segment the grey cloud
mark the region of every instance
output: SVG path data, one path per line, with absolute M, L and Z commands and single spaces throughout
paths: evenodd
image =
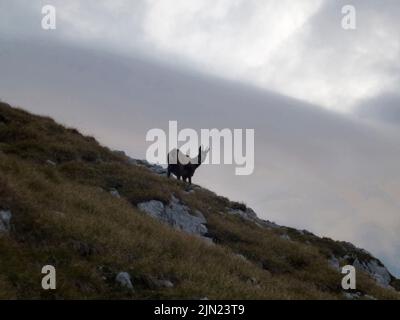
M 42 0 L 38 1 L 16 0 L 12 2 L 1 0 L 0 5 L 0 34 L 22 38 L 56 39 L 65 43 L 132 55 L 139 51 L 158 59 L 188 66 L 260 86 L 337 110 L 349 112 L 360 100 L 372 97 L 388 90 L 399 90 L 400 50 L 400 27 L 398 18 L 400 7 L 397 0 L 347 0 L 329 1 L 305 0 L 301 2 L 285 1 L 254 1 L 220 2 L 214 1 L 154 2 L 142 0 L 132 1 L 108 1 L 92 0 L 82 1 Z M 43 4 L 55 4 L 58 14 L 58 29 L 50 34 L 40 29 L 40 9 Z M 340 26 L 342 5 L 353 4 L 357 10 L 358 27 L 356 31 L 344 31 Z M 304 24 L 297 27 L 293 33 L 285 34 L 285 27 L 292 26 L 281 22 L 298 20 L 297 12 L 302 12 L 306 17 Z M 312 17 L 308 17 L 314 10 L 316 11 Z M 292 13 L 296 19 L 290 19 Z
M 393 125 L 399 127 L 400 125 L 400 95 L 397 93 L 387 93 L 378 96 L 371 99 L 367 100 L 361 102 L 356 109 L 356 114 L 363 119 L 367 119 Z
M 399 90 L 400 46 L 400 24 L 398 18 L 400 7 L 398 1 L 386 0 L 381 2 L 373 1 L 355 1 L 340 0 L 338 1 L 323 1 L 319 9 L 296 34 L 289 38 L 273 59 L 273 62 L 279 66 L 279 72 L 273 75 L 280 86 L 290 86 L 290 91 L 306 99 L 315 97 L 314 101 L 319 101 L 337 110 L 352 112 L 355 105 L 361 100 L 372 97 L 388 90 Z M 341 26 L 342 15 L 341 8 L 349 4 L 355 6 L 357 15 L 357 29 L 353 31 L 346 31 Z M 271 67 L 267 66 L 263 69 L 267 73 Z

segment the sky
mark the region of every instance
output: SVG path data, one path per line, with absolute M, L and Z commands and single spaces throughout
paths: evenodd
M 400 241 L 397 233 L 400 228 L 400 174 L 399 170 L 400 80 L 400 3 L 395 0 L 370 1 L 290 0 L 269 1 L 241 0 L 171 0 L 57 1 L 0 0 L 0 99 L 37 113 L 50 115 L 60 122 L 95 136 L 100 142 L 114 149 L 124 150 L 133 157 L 143 158 L 148 144 L 145 140 L 146 132 L 152 128 L 167 128 L 169 120 L 177 120 L 181 128 L 255 128 L 255 170 L 252 176 L 236 177 L 231 166 L 201 166 L 193 181 L 235 200 L 242 201 L 253 207 L 260 217 L 285 225 L 309 230 L 317 234 L 348 241 L 366 249 L 381 259 L 393 273 L 400 276 Z M 41 29 L 42 6 L 52 4 L 57 10 L 57 30 Z M 356 30 L 342 29 L 342 6 L 352 4 L 356 10 Z

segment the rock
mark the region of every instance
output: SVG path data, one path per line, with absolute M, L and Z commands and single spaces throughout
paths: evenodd
M 65 218 L 65 216 L 66 216 L 64 212 L 58 211 L 53 211 L 53 214 L 58 217 L 61 218 Z
M 122 287 L 130 290 L 133 291 L 133 287 L 129 273 L 125 272 L 122 272 L 118 273 L 115 279 L 116 282 Z
M 10 231 L 11 225 L 10 220 L 11 222 L 12 215 L 11 211 L 7 210 L 0 210 L 0 233 L 2 232 L 6 233 Z
M 247 259 L 244 255 L 240 254 L 235 254 L 235 256 L 241 260 L 245 261 L 249 261 Z
M 139 203 L 138 208 L 153 217 L 175 228 L 194 235 L 204 236 L 209 231 L 205 225 L 207 222 L 203 214 L 197 210 L 193 212 L 187 206 L 183 204 L 174 196 L 172 196 L 169 204 L 165 206 L 162 202 L 155 200 Z
M 281 234 L 280 237 L 281 239 L 289 241 L 291 240 L 290 236 L 287 234 Z
M 350 251 L 355 251 L 359 250 L 356 246 L 349 242 L 345 241 L 341 241 L 342 246 L 345 250 Z
M 239 216 L 244 219 L 252 222 L 256 224 L 261 227 L 265 227 L 271 229 L 275 229 L 280 228 L 280 226 L 272 222 L 258 218 L 257 214 L 250 208 L 246 208 L 246 210 L 230 208 L 228 208 L 228 213 L 230 214 Z
M 346 299 L 351 300 L 356 300 L 360 299 L 361 295 L 361 293 L 359 292 L 354 293 L 344 292 L 343 294 Z
M 165 216 L 165 209 L 164 205 L 161 201 L 153 200 L 149 200 L 151 201 L 139 203 L 137 206 L 139 210 L 143 211 L 154 218 L 164 222 L 168 222 Z
M 46 164 L 53 166 L 56 166 L 56 163 L 54 161 L 50 160 L 46 160 Z
M 132 165 L 145 167 L 152 171 L 153 172 L 160 175 L 165 175 L 167 174 L 167 170 L 161 166 L 157 164 L 152 164 L 150 163 L 146 160 L 135 159 L 128 156 L 127 156 L 125 152 L 123 151 L 114 150 L 113 153 L 126 159 L 127 159 L 128 163 Z
M 158 165 L 149 165 L 148 168 L 155 173 L 161 175 L 165 175 L 167 174 L 167 170 L 164 168 Z
M 168 288 L 173 288 L 174 286 L 174 285 L 171 281 L 167 280 L 155 280 L 155 285 L 159 287 Z
M 250 278 L 246 281 L 248 285 L 249 284 L 252 285 L 256 285 L 258 284 L 258 280 L 256 278 L 252 277 Z
M 132 159 L 134 158 L 127 157 L 128 159 L 129 164 L 133 165 L 140 166 L 142 165 L 140 161 L 141 160 Z
M 340 263 L 338 259 L 334 256 L 332 256 L 328 261 L 329 265 L 334 269 L 338 271 L 340 271 Z
M 113 150 L 112 152 L 116 155 L 123 157 L 127 157 L 126 153 L 124 151 L 118 150 Z
M 117 198 L 121 198 L 121 197 L 117 189 L 113 188 L 111 189 L 109 190 L 111 191 L 109 191 L 111 195 Z
M 259 281 L 256 278 L 252 277 L 248 279 L 247 279 L 246 283 L 248 284 L 246 285 L 249 285 L 259 289 L 261 288 Z
M 265 227 L 269 229 L 277 229 L 281 228 L 280 226 L 273 222 L 265 220 L 260 219 L 256 218 L 259 220 L 259 224 L 260 224 Z
M 161 288 L 173 288 L 174 284 L 170 280 L 166 279 L 158 279 L 150 275 L 144 275 L 137 278 L 138 283 L 139 287 L 141 285 L 147 288 L 154 290 Z
M 301 234 L 302 235 L 308 236 L 315 237 L 315 233 L 314 235 L 313 233 L 308 231 L 308 230 L 307 230 L 304 229 L 299 231 Z
M 299 230 L 295 229 L 299 235 L 304 236 L 315 236 L 314 234 L 304 229 L 303 230 Z
M 207 222 L 207 221 L 202 213 L 203 212 L 198 211 L 200 210 L 195 210 L 194 213 L 194 215 L 200 219 L 201 223 L 206 224 Z
M 359 259 L 355 259 L 353 263 L 353 266 L 364 271 L 370 275 L 371 277 L 375 279 L 378 284 L 385 288 L 389 288 L 392 278 L 390 273 L 389 272 L 378 260 L 372 259 L 368 261 L 360 261 Z
M 161 166 L 156 164 L 152 164 L 145 160 L 140 160 L 129 158 L 129 163 L 133 165 L 142 166 L 147 168 L 153 172 L 160 175 L 165 175 L 167 174 L 167 170 Z
M 253 221 L 259 218 L 257 216 L 256 214 L 252 209 L 248 208 L 247 207 L 245 211 L 241 209 L 229 209 L 228 213 L 233 215 L 237 215 L 247 220 L 249 220 Z
M 165 207 L 165 212 L 167 217 L 168 223 L 172 226 L 176 228 L 184 231 L 191 234 L 200 235 L 205 235 L 208 231 L 205 225 L 206 221 L 203 215 L 200 212 L 200 216 L 197 216 L 190 214 L 190 209 L 186 206 L 179 202 L 179 201 L 176 197 L 172 196 L 171 200 L 168 206 Z

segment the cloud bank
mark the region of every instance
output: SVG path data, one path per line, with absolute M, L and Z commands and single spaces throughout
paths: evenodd
M 361 100 L 399 90 L 400 50 L 400 6 L 396 0 L 375 1 L 371 0 L 305 0 L 301 1 L 283 0 L 258 1 L 254 0 L 166 0 L 162 1 L 146 0 L 128 1 L 124 0 L 110 1 L 105 0 L 69 1 L 54 0 L 44 1 L 17 0 L 11 7 L 2 3 L 1 33 L 32 36 L 51 37 L 40 29 L 41 5 L 50 4 L 56 6 L 58 22 L 57 37 L 69 42 L 131 55 L 139 51 L 166 62 L 184 64 L 205 72 L 248 83 L 272 90 L 338 111 L 351 112 Z M 357 29 L 349 31 L 341 28 L 342 6 L 351 4 L 356 8 Z

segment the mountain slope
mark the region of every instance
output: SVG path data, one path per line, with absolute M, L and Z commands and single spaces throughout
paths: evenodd
M 158 174 L 159 169 L 144 162 L 130 159 L 120 152 L 113 152 L 97 143 L 94 138 L 81 135 L 77 130 L 58 125 L 50 118 L 35 116 L 1 102 L 0 112 L 0 298 L 155 298 L 298 299 L 327 299 L 360 298 L 399 299 L 399 295 L 392 287 L 397 287 L 397 280 L 389 274 L 382 264 L 368 253 L 349 244 L 315 236 L 307 232 L 279 226 L 257 218 L 254 212 L 243 204 L 230 201 L 198 186 L 191 187 Z M 360 270 L 357 274 L 357 291 L 345 294 L 341 288 L 341 276 L 337 265 L 353 264 Z M 57 290 L 44 291 L 41 287 L 41 267 L 47 264 L 55 265 L 57 272 Z

